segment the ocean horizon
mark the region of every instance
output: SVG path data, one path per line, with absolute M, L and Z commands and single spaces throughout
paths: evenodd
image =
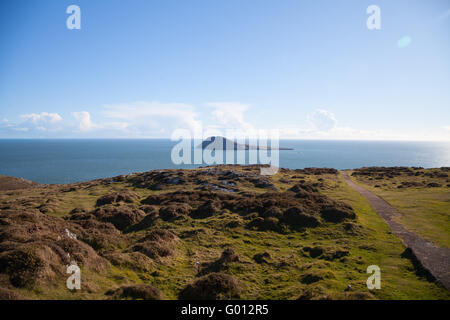
M 171 149 L 179 142 L 168 139 L 0 139 L 0 174 L 23 178 L 44 184 L 60 184 L 78 182 L 158 169 L 183 169 L 199 167 L 207 164 L 187 164 L 177 165 L 171 162 Z M 411 166 L 429 168 L 450 166 L 450 142 L 377 141 L 349 140 L 292 140 L 284 139 L 279 142 L 280 147 L 293 148 L 293 150 L 279 150 L 280 168 L 297 169 L 309 167 L 324 167 L 341 169 L 351 169 L 370 166 Z

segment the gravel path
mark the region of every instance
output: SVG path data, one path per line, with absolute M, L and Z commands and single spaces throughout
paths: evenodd
M 386 201 L 360 186 L 354 183 L 350 178 L 347 172 L 342 171 L 343 176 L 348 185 L 368 199 L 374 209 L 386 222 L 391 229 L 415 255 L 422 265 L 431 275 L 445 286 L 450 291 L 450 249 L 436 247 L 431 242 L 427 241 L 418 235 L 409 231 L 401 224 L 393 220 L 393 216 L 399 216 L 399 213 L 390 205 Z

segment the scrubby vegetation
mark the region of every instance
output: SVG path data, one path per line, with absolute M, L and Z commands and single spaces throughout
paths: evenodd
M 443 287 L 417 272 L 415 262 L 404 253 L 406 249 L 364 199 L 345 184 L 339 172 L 333 169 L 280 170 L 275 176 L 259 176 L 259 166 L 232 166 L 228 165 L 186 170 L 158 170 L 68 185 L 22 185 L 22 189 L 0 191 L 0 299 L 272 299 L 449 299 L 450 293 Z M 379 265 L 382 271 L 382 289 L 369 291 L 366 286 L 366 267 L 372 264 Z M 66 266 L 76 264 L 81 267 L 82 290 L 67 290 L 66 285 Z M 365 170 L 354 175 L 372 178 Z

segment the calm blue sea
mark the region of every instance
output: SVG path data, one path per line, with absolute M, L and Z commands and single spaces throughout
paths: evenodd
M 66 183 L 82 181 L 156 169 L 175 168 L 191 168 L 195 165 L 174 165 L 171 160 L 171 149 L 177 143 L 162 139 L 132 140 L 36 140 L 0 140 L 0 174 L 19 177 L 42 183 Z M 281 147 L 291 147 L 295 150 L 280 151 L 280 166 L 285 168 L 326 167 L 341 169 L 359 168 L 365 166 L 412 166 L 433 167 L 450 166 L 450 143 L 414 142 L 342 141 L 284 140 L 279 142 Z

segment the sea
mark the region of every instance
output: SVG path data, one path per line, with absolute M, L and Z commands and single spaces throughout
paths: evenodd
M 171 156 L 173 147 L 179 143 L 168 139 L 0 139 L 0 174 L 23 178 L 44 184 L 60 184 L 78 182 L 158 169 L 173 169 L 192 168 L 206 165 L 206 163 L 198 164 L 174 164 Z M 358 141 L 292 140 L 280 140 L 279 146 L 294 149 L 292 150 L 279 150 L 279 167 L 293 169 L 309 167 L 326 167 L 340 169 L 351 169 L 369 166 L 414 166 L 428 168 L 450 166 L 450 142 Z M 194 153 L 195 142 L 190 152 Z

